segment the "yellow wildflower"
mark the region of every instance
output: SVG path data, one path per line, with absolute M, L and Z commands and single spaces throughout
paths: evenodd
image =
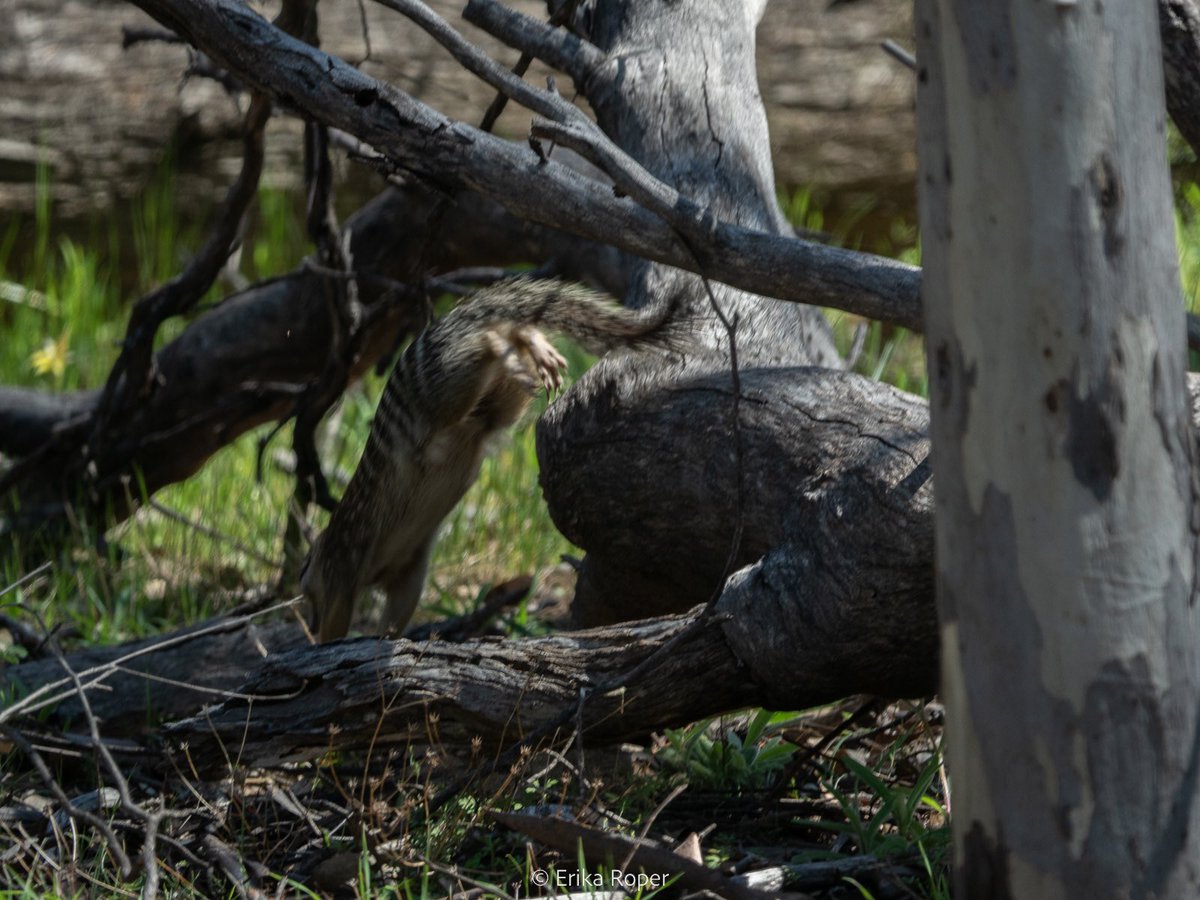
M 69 342 L 70 332 L 67 328 L 57 339 L 47 338 L 42 347 L 31 355 L 30 364 L 35 373 L 39 375 L 51 374 L 57 381 L 63 377 L 70 354 L 69 349 Z

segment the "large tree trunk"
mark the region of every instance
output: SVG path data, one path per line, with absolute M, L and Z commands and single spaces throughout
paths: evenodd
M 815 309 L 782 305 L 720 284 L 711 284 L 711 297 L 697 276 L 645 260 L 629 259 L 629 303 L 641 306 L 681 296 L 695 339 L 682 358 L 609 358 L 594 369 L 539 422 L 538 446 L 543 490 L 557 526 L 587 551 L 573 608 L 581 623 L 612 621 L 656 610 L 683 609 L 712 598 L 733 569 L 757 560 L 780 538 L 778 509 L 759 518 L 758 482 L 748 472 L 760 458 L 747 450 L 749 421 L 739 422 L 743 400 L 735 400 L 730 339 L 718 315 L 735 321 L 736 363 L 753 375 L 756 396 L 768 396 L 804 375 L 800 366 L 841 367 L 825 321 Z M 777 206 L 767 135 L 754 72 L 754 4 L 681 3 L 668 6 L 615 2 L 598 9 L 588 37 L 606 54 L 607 63 L 587 85 L 587 95 L 605 132 L 652 173 L 711 209 L 718 217 L 769 233 L 782 233 L 788 228 Z M 744 477 L 756 497 L 738 502 L 739 479 Z M 813 457 L 799 462 L 798 479 L 813 472 Z M 767 442 L 780 422 L 763 430 Z M 739 520 L 746 526 L 738 542 Z
M 919 112 L 926 317 L 937 494 L 938 585 L 950 762 L 953 768 L 957 888 L 962 897 L 1195 897 L 1200 889 L 1200 820 L 1198 813 L 1200 662 L 1195 604 L 1197 536 L 1196 447 L 1185 388 L 1184 332 L 1165 156 L 1162 72 L 1155 15 L 1151 6 L 1002 3 L 971 7 L 942 0 L 925 0 L 918 6 Z

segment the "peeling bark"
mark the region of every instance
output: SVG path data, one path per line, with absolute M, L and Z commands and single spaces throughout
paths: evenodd
M 919 109 L 926 317 L 937 494 L 937 565 L 949 760 L 955 774 L 954 821 L 959 893 L 970 897 L 1193 897 L 1199 888 L 1200 665 L 1195 611 L 1197 542 L 1196 438 L 1186 392 L 1184 332 L 1164 142 L 1165 120 L 1156 18 L 1148 7 L 990 5 L 984 19 L 971 6 L 928 0 L 918 4 Z

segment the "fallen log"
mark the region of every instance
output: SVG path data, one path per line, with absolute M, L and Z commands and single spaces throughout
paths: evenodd
M 186 745 L 192 766 L 210 773 L 233 758 L 246 767 L 269 766 L 315 758 L 333 750 L 380 750 L 414 744 L 467 748 L 477 737 L 493 748 L 527 740 L 539 742 L 570 733 L 581 721 L 585 743 L 608 743 L 642 737 L 655 731 L 787 696 L 792 709 L 834 700 L 845 692 L 839 656 L 831 646 L 809 661 L 789 651 L 746 668 L 733 644 L 766 623 L 755 615 L 729 619 L 719 608 L 715 616 L 698 609 L 688 614 L 518 641 L 487 637 L 459 643 L 362 638 L 309 647 L 299 626 L 285 623 L 250 630 L 244 625 L 177 643 L 169 636 L 115 648 L 87 649 L 66 656 L 68 664 L 81 675 L 105 738 L 140 734 L 155 727 L 158 715 L 186 716 L 162 729 L 172 747 Z M 50 685 L 63 702 L 38 716 L 63 728 L 81 728 L 81 710 L 56 659 L 21 664 L 0 672 L 0 690 L 27 692 Z M 936 654 L 915 660 L 924 668 L 922 692 L 931 693 L 936 680 Z M 892 697 L 894 685 L 859 676 L 856 683 Z M 126 658 L 167 640 L 169 652 Z M 641 665 L 644 673 L 628 684 L 623 681 Z M 862 626 L 844 615 L 839 625 Z M 95 677 L 97 670 L 110 672 L 102 683 Z M 814 646 L 829 635 L 815 631 Z M 119 671 L 108 671 L 121 658 Z
M 928 454 L 928 408 L 921 399 L 854 374 L 818 368 L 757 368 L 741 370 L 737 436 L 731 425 L 735 400 L 729 375 L 649 370 L 641 360 L 603 360 L 574 389 L 549 408 L 537 427 L 541 481 L 556 527 L 576 545 L 586 548 L 573 607 L 577 622 L 588 625 L 661 614 L 706 602 L 722 589 L 731 572 L 781 552 L 784 545 L 798 551 L 807 539 L 821 545 L 820 565 L 804 582 L 816 600 L 845 593 L 870 570 L 880 589 L 915 587 L 919 598 L 932 593 L 928 582 L 915 576 L 931 564 L 932 533 L 927 491 L 901 498 L 895 491 Z M 824 509 L 834 499 L 846 508 L 842 525 Z
M 66 654 L 62 660 L 52 654 L 0 670 L 0 692 L 10 701 L 0 712 L 0 722 L 34 714 L 64 730 L 81 727 L 85 711 L 70 677 L 72 670 L 85 686 L 93 715 L 102 723 L 105 737 L 139 736 L 155 728 L 164 720 L 191 715 L 204 706 L 213 704 L 247 683 L 264 658 L 308 643 L 306 634 L 294 621 L 259 624 L 252 615 L 229 615 L 189 626 L 170 633 L 116 645 L 83 647 Z
M 152 653 L 122 667 L 159 675 L 154 681 L 126 672 L 89 696 L 108 736 L 135 734 L 146 726 L 149 708 L 181 718 L 167 730 L 173 740 L 208 750 L 235 738 L 246 766 L 317 756 L 327 751 L 431 740 L 430 713 L 437 713 L 437 741 L 465 744 L 478 735 L 494 745 L 527 735 L 566 716 L 572 726 L 582 690 L 590 690 L 583 707 L 587 741 L 608 742 L 749 705 L 795 710 L 857 692 L 885 696 L 917 696 L 934 692 L 939 674 L 933 592 L 932 487 L 924 464 L 906 468 L 893 459 L 894 480 L 863 480 L 863 470 L 849 465 L 841 481 L 830 477 L 814 488 L 775 549 L 730 577 L 711 615 L 692 613 L 529 640 L 478 639 L 457 644 L 367 638 L 309 647 L 298 625 L 281 624 L 251 636 L 241 625 L 198 639 L 170 645 L 170 657 Z M 62 666 L 52 658 L 0 669 L 0 691 L 26 693 L 63 679 Z M 114 648 L 87 648 L 68 655 L 70 667 L 83 672 L 181 634 Z M 67 690 L 59 705 L 38 715 L 61 728 L 79 724 L 80 709 Z M 697 621 L 685 638 L 618 692 L 607 695 L 598 688 L 619 682 Z M 1194 418 L 1200 425 L 1200 376 L 1190 376 Z M 806 426 L 853 431 L 853 422 Z M 212 705 L 225 691 L 240 694 Z

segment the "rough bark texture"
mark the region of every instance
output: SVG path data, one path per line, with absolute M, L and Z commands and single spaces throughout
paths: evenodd
M 823 578 L 806 578 L 796 587 L 809 602 L 826 603 L 870 572 L 886 596 L 887 570 L 926 566 L 930 555 L 901 545 L 933 540 L 911 498 L 888 502 L 889 491 L 913 471 L 927 451 L 924 402 L 853 374 L 812 368 L 742 369 L 741 430 L 745 484 L 743 509 L 739 510 L 736 445 L 730 426 L 731 392 L 728 373 L 670 372 L 670 381 L 653 361 L 618 358 L 602 362 L 572 393 L 550 407 L 538 426 L 542 485 L 559 530 L 588 552 L 577 586 L 576 614 L 584 623 L 611 621 L 674 610 L 710 600 L 732 572 L 772 554 L 799 552 L 800 541 L 831 542 L 827 553 L 806 553 L 819 568 Z M 829 504 L 855 494 L 866 504 L 853 518 L 862 534 L 830 534 Z M 729 559 L 739 513 L 744 521 L 740 551 Z
M 653 175 L 710 210 L 717 218 L 772 235 L 791 233 L 777 203 L 765 114 L 760 101 L 755 69 L 755 20 L 749 4 L 719 5 L 686 3 L 670 6 L 619 3 L 595 12 L 589 38 L 606 55 L 605 76 L 589 80 L 585 93 L 605 133 Z M 628 304 L 636 306 L 660 302 L 667 297 L 686 296 L 686 312 L 696 322 L 698 342 L 728 360 L 728 338 L 712 307 L 715 303 L 729 317 L 737 316 L 742 365 L 841 365 L 825 322 L 817 310 L 786 306 L 716 285 L 714 301 L 695 278 L 670 267 L 630 257 Z M 718 360 L 704 360 L 698 368 L 724 367 Z
M 642 260 L 629 259 L 629 302 L 642 305 L 673 296 L 687 297 L 687 313 L 696 323 L 696 345 L 682 358 L 607 361 L 596 367 L 539 424 L 538 448 L 549 511 L 560 529 L 588 551 L 574 607 L 580 622 L 611 621 L 638 611 L 683 608 L 708 599 L 719 589 L 736 532 L 737 503 L 709 504 L 714 489 L 738 492 L 729 340 L 712 306 L 716 304 L 729 319 L 736 317 L 740 367 L 761 369 L 768 380 L 773 366 L 840 365 L 823 322 L 814 310 L 788 308 L 715 284 L 712 299 L 694 276 Z M 605 132 L 651 172 L 726 217 L 772 234 L 785 228 L 775 200 L 765 127 L 752 68 L 754 25 L 747 7 L 693 3 L 664 6 L 615 3 L 598 15 L 589 36 L 622 77 L 588 85 L 588 97 Z M 677 406 L 673 417 L 663 408 L 692 384 L 706 398 L 704 424 L 690 419 L 696 407 Z M 700 471 L 674 460 L 682 433 L 690 436 L 703 463 Z M 768 546 L 754 531 L 734 565 L 756 560 Z M 637 513 L 612 520 L 613 511 L 635 495 Z M 722 471 L 704 472 L 705 464 L 726 462 Z M 702 524 L 689 519 L 704 508 Z M 638 405 L 651 408 L 650 423 Z M 599 499 L 616 494 L 614 505 Z
M 308 643 L 301 628 L 294 621 L 261 625 L 213 620 L 151 638 L 118 645 L 85 647 L 67 654 L 68 663 L 88 689 L 88 701 L 106 736 L 133 736 L 155 731 L 163 720 L 187 717 L 222 700 L 228 692 L 256 693 L 254 673 L 266 659 Z M 15 690 L 19 696 L 66 679 L 67 673 L 57 658 L 50 655 L 0 671 L 0 687 Z M 83 728 L 83 707 L 69 682 L 56 689 L 63 698 L 44 719 L 58 729 Z M 206 632 L 203 636 L 187 637 L 198 632 Z M 166 641 L 172 645 L 155 650 Z M 120 668 L 109 672 L 114 663 Z
M 281 654 L 255 673 L 253 684 L 256 695 L 278 695 L 278 699 L 231 702 L 167 729 L 173 740 L 185 740 L 203 758 L 211 758 L 220 744 L 239 747 L 246 764 L 268 765 L 320 755 L 332 747 L 376 748 L 427 742 L 463 747 L 478 735 L 492 747 L 508 745 L 560 720 L 565 732 L 573 730 L 581 692 L 606 684 L 655 651 L 682 628 L 680 619 L 667 619 L 517 642 L 499 639 L 473 641 L 463 645 L 360 639 Z M 739 675 L 739 664 L 714 625 L 673 649 L 659 668 L 626 689 L 607 694 L 590 694 L 583 708 L 585 740 L 607 743 L 646 735 L 652 730 L 693 721 L 718 709 L 727 711 L 754 704 L 758 688 Z M 677 691 L 676 687 L 703 678 L 706 692 Z
M 492 747 L 505 746 L 554 723 L 573 730 L 582 690 L 590 692 L 582 711 L 588 741 L 609 743 L 761 702 L 762 690 L 746 676 L 715 619 L 676 646 L 641 680 L 611 694 L 594 693 L 649 657 L 695 618 L 685 616 L 523 641 L 479 639 L 462 643 L 395 641 L 367 638 L 309 647 L 295 624 L 213 634 L 125 664 L 126 671 L 104 678 L 109 689 L 88 691 L 107 736 L 137 734 L 158 717 L 194 715 L 167 728 L 173 742 L 187 742 L 192 762 L 209 770 L 226 766 L 227 751 L 246 766 L 271 765 L 319 756 L 333 749 L 361 749 L 430 742 L 463 748 L 479 736 Z M 0 674 L 0 686 L 32 689 L 61 680 L 65 672 L 57 661 L 50 659 L 16 666 Z M 123 647 L 83 651 L 68 658 L 78 672 L 106 664 L 148 642 Z M 69 697 L 48 718 L 55 727 L 81 726 L 79 704 Z M 188 663 L 202 667 L 198 678 L 185 671 Z M 150 672 L 157 680 L 146 681 L 131 672 Z M 828 694 L 818 684 L 815 696 Z
M 955 775 L 954 816 L 958 893 L 967 897 L 1195 897 L 1200 887 L 1198 652 L 1195 594 L 1197 537 L 1196 443 L 1185 390 L 1185 348 L 1164 142 L 1165 122 L 1156 18 L 1151 7 L 999 3 L 981 7 L 929 0 L 918 5 L 919 110 L 926 315 L 937 495 L 938 584 L 950 761 Z
M 130 7 L 105 0 L 6 0 L 4 15 L 9 24 L 0 33 L 0 210 L 33 209 L 37 159 L 45 159 L 60 214 L 74 215 L 108 208 L 115 199 L 129 199 L 145 186 L 170 141 L 178 143 L 181 200 L 189 203 L 220 195 L 221 175 L 237 157 L 238 110 L 216 82 L 198 76 L 180 84 L 188 56 L 181 46 L 144 42 L 122 51 L 122 27 L 153 28 L 153 22 Z M 862 185 L 884 191 L 911 182 L 914 168 L 911 76 L 877 49 L 883 37 L 909 41 L 909 4 L 892 0 L 827 8 L 826 0 L 790 0 L 770 5 L 760 35 L 759 69 L 783 184 Z M 372 51 L 362 70 L 392 83 L 457 119 L 477 122 L 493 93 L 456 63 L 424 33 L 373 3 L 364 4 Z M 366 53 L 358 4 L 346 2 L 321 7 L 322 46 L 347 60 L 362 60 Z M 299 177 L 299 122 L 278 121 L 268 144 L 268 174 L 275 184 L 296 184 Z M 512 105 L 499 123 L 499 133 L 520 138 L 528 129 L 529 114 Z M 454 22 L 463 3 L 437 0 L 430 4 Z M 520 0 L 510 5 L 535 17 L 545 12 L 538 0 Z M 514 55 L 475 33 L 502 61 Z M 527 78 L 541 84 L 547 69 L 535 66 Z
M 122 28 L 154 27 L 147 17 L 109 0 L 83 0 L 65 5 L 54 0 L 8 0 L 11 27 L 0 30 L 0 210 L 33 210 L 38 159 L 49 166 L 51 189 L 59 216 L 73 216 L 105 210 L 143 190 L 168 145 L 177 145 L 179 197 L 189 204 L 219 196 L 225 173 L 237 158 L 238 109 L 216 82 L 202 77 L 180 78 L 189 61 L 183 47 L 144 42 L 122 51 Z M 786 186 L 814 184 L 884 196 L 910 191 L 915 174 L 912 76 L 877 49 L 886 37 L 908 47 L 912 33 L 910 5 L 899 0 L 830 4 L 825 0 L 776 0 L 768 6 L 758 33 L 758 68 L 779 182 Z M 373 4 L 365 4 L 372 53 L 362 67 L 460 120 L 476 121 L 492 93 L 445 54 L 432 39 Z M 1195 104 L 1200 37 L 1195 0 L 1160 0 L 1169 111 L 1191 145 L 1200 147 L 1200 107 Z M 333 53 L 356 62 L 367 56 L 358 5 L 339 2 L 321 10 L 322 44 Z M 299 184 L 299 122 L 282 120 L 272 124 L 274 139 L 268 142 L 268 179 L 279 186 Z M 511 105 L 499 125 L 500 133 L 518 137 L 528 129 L 528 115 Z M 462 3 L 434 0 L 431 5 L 453 21 Z M 544 6 L 536 0 L 518 0 L 509 5 L 536 16 Z M 539 83 L 547 70 L 535 66 L 528 79 Z

